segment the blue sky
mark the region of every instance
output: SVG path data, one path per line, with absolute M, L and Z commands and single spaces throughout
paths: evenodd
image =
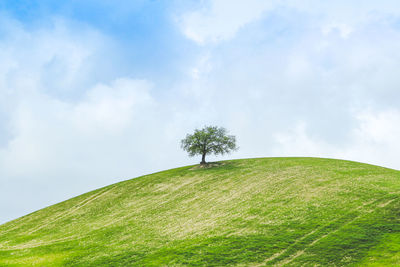
M 190 158 L 179 148 L 179 140 L 195 128 L 213 124 L 223 126 L 237 137 L 240 150 L 227 157 L 210 157 L 210 160 L 234 158 L 280 156 L 311 156 L 348 159 L 400 169 L 397 155 L 400 148 L 399 68 L 400 64 L 400 5 L 395 1 L 371 1 L 273 0 L 135 1 L 0 1 L 0 223 L 99 187 L 143 174 L 198 162 L 199 158 Z
M 174 23 L 173 18 L 172 6 L 168 6 L 166 1 L 142 1 L 22 1 L 3 1 L 0 5 L 4 15 L 16 20 L 21 23 L 28 30 L 47 27 L 56 19 L 67 21 L 74 28 L 87 27 L 100 32 L 110 38 L 121 52 L 119 60 L 119 75 L 135 75 L 139 77 L 150 76 L 154 79 L 162 79 L 168 81 L 175 68 L 179 68 L 179 62 L 184 61 L 186 56 L 196 48 L 182 36 Z

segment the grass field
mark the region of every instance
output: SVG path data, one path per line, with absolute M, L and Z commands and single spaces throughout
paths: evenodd
M 79 196 L 20 218 L 0 226 L 0 266 L 183 266 L 224 266 L 228 265 L 247 266 L 346 266 L 400 266 L 400 171 L 348 161 L 312 158 L 260 158 L 219 162 L 207 168 L 191 166 L 164 171 L 111 185 Z

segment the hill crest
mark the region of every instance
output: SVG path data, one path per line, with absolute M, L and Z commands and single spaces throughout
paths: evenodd
M 157 266 L 162 265 L 329 265 L 366 264 L 366 259 L 374 263 L 395 261 L 399 254 L 391 251 L 384 246 L 394 246 L 400 238 L 399 220 L 400 194 L 400 171 L 349 161 L 314 158 L 257 158 L 222 162 L 209 168 L 183 167 L 147 175 L 108 186 L 43 209 L 0 226 L 0 265 L 119 265 Z M 382 250 L 388 253 L 382 259 Z

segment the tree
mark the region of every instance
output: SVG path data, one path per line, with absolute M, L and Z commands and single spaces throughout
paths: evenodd
M 227 135 L 226 129 L 222 127 L 212 126 L 207 126 L 202 129 L 195 129 L 194 134 L 187 134 L 186 138 L 181 141 L 181 146 L 183 150 L 187 151 L 190 157 L 197 155 L 202 155 L 201 165 L 206 163 L 205 159 L 206 155 L 210 154 L 221 155 L 228 153 L 237 149 L 235 136 Z

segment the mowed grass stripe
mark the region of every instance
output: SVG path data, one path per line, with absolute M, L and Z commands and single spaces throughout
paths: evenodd
M 76 210 L 85 205 L 89 201 L 99 195 L 103 192 L 109 190 L 109 188 L 104 189 L 100 189 L 97 193 L 89 193 L 89 196 L 76 204 L 70 209 L 65 209 L 55 213 L 53 213 L 37 223 L 40 224 L 37 228 L 30 229 L 25 232 L 21 232 L 18 234 L 31 234 L 43 228 L 48 225 L 52 221 L 56 221 L 62 217 L 72 213 Z M 37 213 L 42 211 L 38 211 L 29 215 L 27 215 L 17 220 L 15 220 L 4 225 L 0 226 L 0 230 L 3 235 L 20 228 L 22 228 L 27 225 L 29 225 L 29 222 L 33 219 L 37 219 Z M 5 227 L 6 230 L 1 230 L 1 227 Z M 15 223 L 18 221 L 20 223 Z
M 29 235 L 41 229 L 46 227 L 50 224 L 54 223 L 69 215 L 70 214 L 72 214 L 81 208 L 100 197 L 106 193 L 111 190 L 111 188 L 107 188 L 89 197 L 76 205 L 71 209 L 64 212 L 62 212 L 58 215 L 50 218 L 42 223 L 43 224 L 31 230 L 26 233 L 23 233 Z
M 320 241 L 330 235 L 335 233 L 339 231 L 344 227 L 355 222 L 362 217 L 368 214 L 374 212 L 376 209 L 383 208 L 397 199 L 391 199 L 391 200 L 383 202 L 381 207 L 379 204 L 375 206 L 375 209 L 370 209 L 365 211 L 365 213 L 361 213 L 358 215 L 352 218 L 351 214 L 349 214 L 340 218 L 336 222 L 323 227 L 323 228 L 312 232 L 312 233 L 302 240 L 306 241 L 301 243 L 302 244 L 298 246 L 297 251 L 290 253 L 285 258 L 286 253 L 282 253 L 282 259 L 277 259 L 277 261 L 274 261 L 273 264 L 279 266 L 283 266 L 290 263 L 298 257 L 304 254 L 306 250 L 313 246 Z M 310 239 L 308 243 L 307 240 L 311 236 L 317 235 L 319 232 L 323 232 L 328 229 L 331 230 L 320 236 L 318 236 L 314 239 Z M 360 206 L 358 210 L 367 206 L 368 208 L 372 204 L 377 204 L 377 201 L 371 201 L 370 203 L 366 203 L 366 205 Z M 294 246 L 289 248 L 286 252 L 296 247 Z M 355 209 L 354 211 L 350 213 L 357 211 Z
M 343 225 L 355 220 L 362 214 L 354 216 L 356 212 L 363 208 L 376 204 L 382 201 L 382 199 L 377 200 L 373 200 L 365 203 L 359 206 L 355 209 L 349 212 L 343 216 L 341 216 L 325 225 L 320 226 L 303 236 L 298 239 L 292 244 L 286 248 L 276 253 L 264 261 L 263 264 L 275 264 L 291 256 L 295 255 L 299 256 L 298 254 L 299 250 L 303 251 L 303 247 L 312 245 L 319 241 L 322 238 L 339 229 Z M 324 233 L 322 237 L 320 233 Z M 332 232 L 327 232 L 328 229 Z

